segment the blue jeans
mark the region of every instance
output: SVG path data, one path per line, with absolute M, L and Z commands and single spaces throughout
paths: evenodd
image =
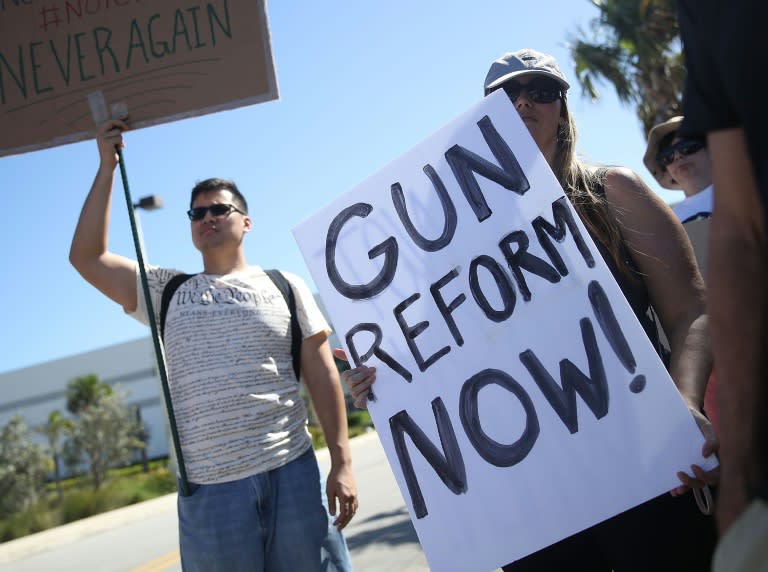
M 280 468 L 235 481 L 210 485 L 190 484 L 190 496 L 178 496 L 179 535 L 182 569 L 186 572 L 352 572 L 351 562 L 344 537 L 333 525 L 328 513 L 326 498 L 314 452 L 311 448 L 300 457 Z

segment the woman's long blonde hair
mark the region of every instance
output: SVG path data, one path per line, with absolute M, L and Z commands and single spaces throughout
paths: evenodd
M 553 166 L 553 170 L 571 203 L 574 207 L 585 225 L 595 238 L 601 241 L 608 250 L 621 272 L 631 278 L 637 280 L 638 276 L 628 265 L 626 257 L 628 249 L 623 239 L 618 220 L 607 201 L 605 193 L 597 194 L 594 189 L 604 185 L 604 170 L 588 164 L 578 158 L 576 152 L 576 144 L 577 134 L 574 120 L 568 109 L 566 95 L 562 97 L 561 116 L 564 121 L 558 129 L 557 140 L 557 149 Z

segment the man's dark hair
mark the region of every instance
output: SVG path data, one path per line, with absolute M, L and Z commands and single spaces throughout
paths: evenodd
M 248 214 L 248 206 L 246 200 L 233 181 L 226 179 L 214 178 L 210 178 L 197 183 L 191 192 L 190 209 L 198 196 L 203 193 L 226 190 L 232 192 L 234 205 L 244 212 Z

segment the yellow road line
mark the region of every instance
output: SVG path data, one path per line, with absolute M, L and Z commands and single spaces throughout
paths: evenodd
M 180 554 L 178 549 L 159 557 L 131 570 L 130 572 L 159 572 L 166 569 L 171 566 L 180 562 Z

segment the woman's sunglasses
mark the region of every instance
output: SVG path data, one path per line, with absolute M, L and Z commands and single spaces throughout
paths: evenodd
M 664 168 L 671 164 L 674 160 L 676 152 L 678 153 L 683 157 L 693 154 L 706 147 L 703 141 L 696 139 L 682 139 L 677 142 L 665 148 L 658 153 L 656 158 L 661 167 Z
M 559 84 L 553 80 L 545 78 L 537 78 L 524 85 L 512 80 L 506 82 L 500 86 L 506 93 L 513 103 L 516 101 L 523 91 L 525 91 L 529 99 L 535 103 L 544 104 L 552 103 L 557 100 L 562 98 L 563 94 Z
M 208 211 L 210 211 L 212 216 L 218 217 L 226 215 L 234 211 L 244 215 L 247 214 L 231 204 L 221 203 L 217 203 L 210 205 L 191 208 L 186 212 L 191 221 L 198 221 L 203 219 Z

